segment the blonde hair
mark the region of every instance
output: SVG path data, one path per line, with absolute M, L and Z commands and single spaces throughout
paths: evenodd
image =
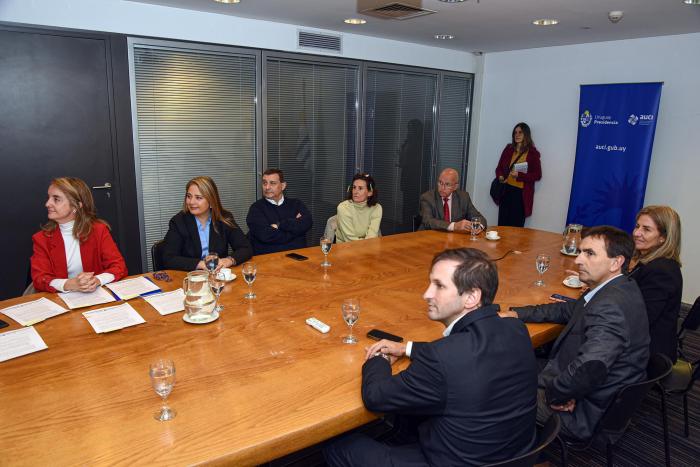
M 236 228 L 235 222 L 231 213 L 223 209 L 217 187 L 213 179 L 207 176 L 199 176 L 192 179 L 187 183 L 185 196 L 182 209 L 183 213 L 190 213 L 187 204 L 187 192 L 192 185 L 197 186 L 200 192 L 210 205 L 212 225 L 215 231 L 218 233 L 217 224 L 220 221 L 232 228 Z
M 659 247 L 642 256 L 639 252 L 635 250 L 634 259 L 644 264 L 652 261 L 658 258 L 668 258 L 674 260 L 680 265 L 681 235 L 681 223 L 680 218 L 676 211 L 669 206 L 653 205 L 642 208 L 636 216 L 637 221 L 642 215 L 646 215 L 651 218 L 660 234 L 665 240 Z
M 50 184 L 64 194 L 75 213 L 75 221 L 73 229 L 73 236 L 82 243 L 88 238 L 91 233 L 93 222 L 99 222 L 104 224 L 109 228 L 109 224 L 105 221 L 96 217 L 96 211 L 93 197 L 90 189 L 84 181 L 75 177 L 60 177 L 52 180 Z M 40 227 L 48 235 L 54 231 L 58 225 L 55 220 L 50 220 Z

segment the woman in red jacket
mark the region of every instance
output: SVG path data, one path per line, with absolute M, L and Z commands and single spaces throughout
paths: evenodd
M 33 255 L 31 259 L 31 273 L 34 287 L 37 291 L 58 292 L 71 291 L 92 292 L 98 287 L 126 276 L 127 270 L 124 260 L 110 234 L 108 223 L 96 217 L 93 198 L 89 187 L 80 179 L 72 177 L 62 177 L 53 179 L 48 189 L 48 199 L 45 205 L 48 212 L 48 221 L 33 237 Z
M 530 128 L 526 123 L 520 122 L 514 128 L 512 134 L 512 142 L 506 146 L 501 155 L 496 171 L 496 175 L 501 183 L 505 184 L 505 191 L 498 203 L 499 207 L 498 226 L 524 226 L 525 218 L 530 216 L 532 212 L 534 195 L 534 183 L 541 179 L 540 155 L 532 140 Z

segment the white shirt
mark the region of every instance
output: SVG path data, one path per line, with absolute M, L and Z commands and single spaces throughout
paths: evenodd
M 283 204 L 284 200 L 284 196 L 282 195 L 279 201 L 275 201 L 274 199 L 266 198 L 265 199 L 272 204 L 277 206 L 281 206 Z
M 466 310 L 465 312 L 452 321 L 449 326 L 447 326 L 443 332 L 443 336 L 447 338 L 450 334 L 455 324 L 467 314 Z M 412 346 L 413 342 L 408 340 L 406 347 L 406 351 L 405 352 L 407 357 L 411 357 Z
M 452 203 L 452 197 L 453 199 L 452 192 L 449 197 L 447 199 L 447 203 L 449 208 L 450 220 L 453 218 Z M 454 226 L 455 222 L 451 222 L 450 223 L 447 228 L 448 231 L 454 231 Z M 444 199 L 445 198 L 441 197 L 441 204 L 444 211 Z
M 83 268 L 79 241 L 73 236 L 73 229 L 75 221 L 59 224 L 60 231 L 64 244 L 68 275 L 68 279 L 54 279 L 48 284 L 52 287 L 61 292 L 65 292 L 64 286 L 67 280 L 75 277 L 83 272 Z M 100 281 L 101 285 L 112 282 L 115 278 L 113 274 L 109 273 L 103 273 L 96 276 Z

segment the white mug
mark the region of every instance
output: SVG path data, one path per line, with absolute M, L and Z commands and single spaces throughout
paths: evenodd
M 230 268 L 221 268 L 218 273 L 217 276 L 221 279 L 227 280 L 227 281 L 232 279 L 232 273 Z
M 490 239 L 496 239 L 499 237 L 498 232 L 499 231 L 494 230 L 490 230 L 486 232 L 486 237 Z

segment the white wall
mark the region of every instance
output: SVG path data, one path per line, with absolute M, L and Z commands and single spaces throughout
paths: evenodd
M 664 81 L 645 201 L 645 204 L 667 204 L 677 210 L 681 217 L 683 226 L 682 268 L 684 279 L 683 301 L 692 303 L 700 293 L 700 222 L 697 214 L 700 201 L 700 184 L 697 131 L 700 114 L 700 89 L 697 84 L 700 73 L 700 34 L 682 35 L 545 48 L 488 54 L 484 60 L 482 98 L 480 108 L 476 157 L 470 168 L 475 177 L 474 184 L 470 188 L 476 204 L 491 224 L 497 221 L 497 207 L 487 194 L 500 153 L 508 141 L 514 124 L 525 120 L 531 127 L 536 144 L 542 155 L 543 177 L 536 185 L 534 213 L 525 226 L 554 231 L 562 231 L 566 219 L 575 155 L 580 84 Z
M 205 13 L 121 0 L 0 0 L 0 22 L 79 29 L 195 41 L 296 52 L 298 26 L 210 13 Z M 475 72 L 476 58 L 470 53 L 360 35 L 343 33 L 343 53 L 327 55 L 449 70 L 463 72 Z

